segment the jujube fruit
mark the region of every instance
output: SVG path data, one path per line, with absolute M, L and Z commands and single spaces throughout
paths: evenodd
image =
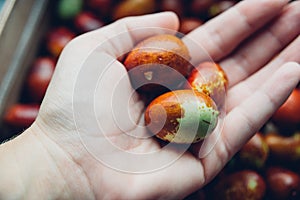
M 242 148 L 238 154 L 241 162 L 244 163 L 253 167 L 260 168 L 264 166 L 266 161 L 268 157 L 269 152 L 269 148 L 262 134 L 260 133 L 256 133 Z
M 235 172 L 224 177 L 222 177 L 220 181 L 216 184 L 215 189 L 215 198 L 213 199 L 220 200 L 218 199 L 229 200 L 259 200 L 263 199 L 264 196 L 266 191 L 266 185 L 264 180 L 263 177 L 256 172 L 251 170 L 243 170 L 241 171 Z
M 215 104 L 211 98 L 204 94 L 190 90 L 176 90 L 163 94 L 152 101 L 148 106 L 145 112 L 145 121 L 147 128 L 159 138 L 165 141 L 177 143 L 190 143 L 199 141 L 211 133 L 216 127 L 218 120 L 218 111 Z
M 34 101 L 40 102 L 43 98 L 46 92 L 46 91 L 51 79 L 54 72 L 56 63 L 55 60 L 49 57 L 40 57 L 35 60 L 31 69 L 28 75 L 27 80 L 28 89 L 31 97 Z
M 136 90 L 139 86 L 141 91 L 149 91 L 154 92 L 162 90 L 158 85 L 166 87 L 173 90 L 182 83 L 189 74 L 191 70 L 191 66 L 189 62 L 190 58 L 189 52 L 186 46 L 180 39 L 175 36 L 166 34 L 164 35 L 160 35 L 154 36 L 144 40 L 137 45 L 128 55 L 124 62 L 124 64 L 128 71 L 133 86 Z
M 284 200 L 288 199 L 290 200 L 294 199 L 295 200 L 300 198 L 300 179 L 299 175 L 294 172 L 284 168 L 278 167 L 271 167 L 267 169 L 266 178 L 267 183 L 269 192 L 272 199 L 280 200 Z
M 39 105 L 37 104 L 14 104 L 8 109 L 4 117 L 4 120 L 6 124 L 16 127 L 25 128 L 29 127 L 34 121 L 36 118 L 38 114 L 39 110 Z
M 265 136 L 265 140 L 269 147 L 271 155 L 276 159 L 278 160 L 285 161 L 300 161 L 300 133 L 295 133 L 294 135 L 290 136 L 284 136 L 274 133 L 270 133 Z
M 223 105 L 226 91 L 228 86 L 228 80 L 226 75 L 222 68 L 217 64 L 213 62 L 202 62 L 204 63 L 200 63 L 197 67 L 193 69 L 188 79 L 188 84 L 187 82 L 186 88 L 190 88 L 206 94 L 212 98 L 217 104 L 219 106 Z

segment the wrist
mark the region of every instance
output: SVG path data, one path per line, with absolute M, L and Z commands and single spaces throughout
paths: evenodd
M 0 199 L 71 199 L 84 197 L 86 191 L 84 186 L 88 187 L 87 183 L 82 183 L 85 177 L 78 166 L 52 141 L 35 127 L 31 127 L 14 139 L 5 143 L 0 146 L 0 163 L 1 167 L 0 174 Z M 76 182 L 78 186 L 77 190 L 74 190 L 74 186 L 76 189 Z

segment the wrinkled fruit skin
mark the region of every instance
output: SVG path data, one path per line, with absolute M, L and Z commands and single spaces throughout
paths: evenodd
M 260 200 L 264 197 L 266 189 L 266 185 L 264 180 L 259 174 L 254 171 L 250 170 L 244 170 L 242 171 L 236 172 L 227 176 L 223 177 L 222 178 L 215 187 L 215 197 L 214 199 L 218 200 L 222 199 L 223 200 Z
M 212 99 L 203 93 L 194 92 L 193 90 L 178 90 L 169 92 L 162 95 L 153 100 L 148 106 L 145 112 L 145 122 L 149 130 L 159 138 L 167 142 L 182 143 L 188 143 L 197 142 L 204 138 L 214 130 L 217 124 L 218 118 L 218 112 Z
M 31 96 L 31 97 L 34 101 L 41 102 L 46 92 L 48 86 L 50 82 L 55 69 L 55 60 L 49 57 L 41 57 L 37 59 L 36 59 L 28 75 L 27 79 L 28 91 L 30 92 Z
M 260 133 L 256 133 L 242 148 L 239 153 L 239 157 L 242 162 L 248 165 L 256 168 L 260 168 L 264 166 L 266 161 L 268 157 L 269 152 L 269 148 L 262 134 Z
M 300 161 L 300 133 L 295 133 L 294 135 L 290 136 L 284 136 L 274 133 L 270 133 L 265 136 L 265 140 L 267 144 L 269 147 L 271 155 L 277 160 L 294 162 L 296 161 Z
M 225 73 L 219 65 L 213 62 L 203 62 L 193 69 L 188 79 L 188 84 L 187 82 L 186 88 L 190 88 L 197 91 L 202 92 L 209 96 L 215 101 L 219 108 L 224 102 L 225 95 L 228 85 L 228 81 L 227 77 Z
M 15 104 L 9 108 L 4 117 L 4 119 L 5 123 L 14 127 L 26 128 L 30 126 L 33 123 L 37 116 L 39 111 L 39 105 L 37 104 Z
M 143 41 L 136 46 L 129 54 L 124 62 L 125 67 L 128 71 L 133 87 L 136 89 L 141 86 L 140 90 L 145 92 L 147 91 L 151 91 L 151 93 L 162 90 L 161 89 L 152 83 L 164 86 L 172 90 L 176 89 L 180 83 L 182 83 L 189 74 L 191 70 L 191 66 L 189 62 L 190 56 L 187 48 L 181 40 L 175 36 L 171 35 L 158 35 L 149 38 Z
M 269 192 L 272 198 L 272 199 L 281 200 L 288 200 L 286 199 L 293 200 L 300 199 L 300 178 L 298 174 L 294 173 L 294 172 L 283 168 L 277 167 L 269 167 L 266 174 L 266 179 L 268 187 Z

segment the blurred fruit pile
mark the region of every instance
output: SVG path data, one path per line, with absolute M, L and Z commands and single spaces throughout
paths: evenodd
M 51 25 L 44 37 L 44 41 L 40 41 L 40 47 L 35 59 L 30 67 L 18 102 L 8 109 L 3 119 L 4 125 L 0 129 L 0 142 L 21 132 L 35 120 L 42 100 L 55 68 L 56 62 L 62 50 L 67 43 L 78 35 L 101 27 L 125 16 L 139 15 L 168 10 L 173 11 L 180 16 L 180 32 L 185 34 L 234 5 L 239 1 L 203 0 L 193 0 L 187 1 L 177 0 L 64 0 L 49 1 L 52 16 Z M 227 165 L 219 175 L 207 186 L 191 195 L 186 199 L 300 199 L 300 114 L 300 87 L 294 90 L 289 98 L 270 120 L 242 149 Z M 9 133 L 1 136 L 2 129 Z

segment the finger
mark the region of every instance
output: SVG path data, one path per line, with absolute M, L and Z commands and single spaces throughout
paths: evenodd
M 226 143 L 227 149 L 231 151 L 229 155 L 233 155 L 254 133 L 258 131 L 262 126 L 273 114 L 287 98 L 291 92 L 296 86 L 300 80 L 300 67 L 298 63 L 290 62 L 283 65 L 267 80 L 265 80 L 265 83 L 248 97 L 245 101 L 228 113 L 225 122 L 223 134 L 223 139 Z
M 287 4 L 288 0 L 280 0 L 276 1 L 272 0 L 253 0 L 249 1 L 243 1 L 217 17 L 213 19 L 197 29 L 193 31 L 183 38 L 184 42 L 188 45 L 192 58 L 192 63 L 196 64 L 201 61 L 209 59 L 208 56 L 203 53 L 199 52 L 199 46 L 206 50 L 211 58 L 216 61 L 227 55 L 242 41 L 281 12 L 282 8 Z
M 161 12 L 163 13 L 152 14 L 141 16 L 133 17 L 129 17 L 121 19 L 109 25 L 99 29 L 82 35 L 77 38 L 68 45 L 66 46 L 79 46 L 81 47 L 76 49 L 80 52 L 88 52 L 96 49 L 99 51 L 105 52 L 114 57 L 118 57 L 126 53 L 132 49 L 137 42 L 148 37 L 159 34 L 165 34 L 167 33 L 172 34 L 178 29 L 179 25 L 178 17 L 174 13 L 170 12 Z
M 227 94 L 227 111 L 229 111 L 236 106 L 240 104 L 241 100 L 246 98 L 254 93 L 257 89 L 263 85 L 266 80 L 266 78 L 270 77 L 280 66 L 289 61 L 293 61 L 299 63 L 300 61 L 299 50 L 300 52 L 300 36 L 298 36 L 289 46 L 285 48 L 282 52 L 263 68 L 258 71 L 250 77 L 237 85 L 236 85 L 229 90 Z
M 219 63 L 225 71 L 228 76 L 230 87 L 234 85 L 247 77 L 256 71 L 262 66 L 266 64 L 272 57 L 281 50 L 294 39 L 299 35 L 300 31 L 300 1 L 294 2 L 287 6 L 286 7 L 278 18 L 265 29 L 261 32 L 257 34 L 240 47 L 233 55 Z

